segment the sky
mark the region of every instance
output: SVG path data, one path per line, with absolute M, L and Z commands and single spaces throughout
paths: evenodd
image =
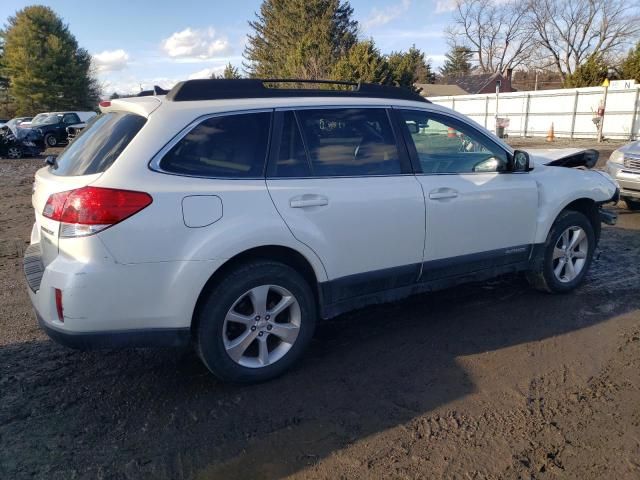
M 167 89 L 183 79 L 207 78 L 213 73 L 221 73 L 228 61 L 242 70 L 244 45 L 251 30 L 247 22 L 254 19 L 261 4 L 260 0 L 173 0 L 135 1 L 56 0 L 38 2 L 54 9 L 68 25 L 80 45 L 91 53 L 104 94 L 108 95 L 115 91 L 122 93 L 131 93 L 157 85 Z M 423 51 L 435 67 L 442 65 L 447 48 L 444 30 L 451 21 L 451 12 L 456 0 L 351 0 L 355 18 L 360 24 L 360 37 L 366 38 L 372 37 L 383 53 L 408 49 L 414 44 Z M 4 27 L 8 18 L 18 10 L 34 3 L 20 0 L 1 0 L 0 5 L 0 20 Z

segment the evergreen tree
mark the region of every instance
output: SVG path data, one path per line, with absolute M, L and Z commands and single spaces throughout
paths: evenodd
M 454 46 L 445 56 L 446 59 L 444 64 L 440 69 L 440 75 L 443 77 L 454 77 L 468 75 L 472 69 L 471 61 L 473 57 L 473 53 L 469 48 L 461 46 Z
M 425 59 L 424 53 L 413 45 L 407 52 L 392 52 L 387 59 L 389 66 L 392 81 L 396 85 L 407 88 L 413 88 L 414 83 L 434 83 L 435 77 L 431 70 L 429 63 Z
M 585 62 L 579 65 L 573 73 L 566 76 L 564 83 L 565 88 L 574 88 L 596 86 L 600 86 L 608 76 L 608 67 L 601 56 L 597 55 L 591 55 Z
M 17 12 L 15 16 L 9 17 L 7 26 L 0 34 L 4 49 L 3 60 L 4 73 L 9 81 L 10 95 L 15 99 L 18 114 L 34 114 L 42 111 L 84 109 L 94 109 L 98 100 L 99 88 L 91 72 L 91 57 L 87 51 L 79 47 L 76 40 L 62 20 L 51 8 L 42 6 L 29 6 Z
M 640 42 L 638 42 L 634 49 L 630 50 L 627 56 L 623 60 L 620 66 L 620 73 L 622 79 L 634 79 L 638 82 L 640 82 Z
M 339 59 L 333 68 L 332 78 L 335 80 L 386 84 L 391 82 L 392 78 L 388 63 L 377 48 L 372 40 L 367 40 L 359 42 L 352 46 L 348 53 Z
M 226 66 L 223 72 L 222 77 L 222 78 L 227 79 L 237 79 L 241 78 L 241 76 L 238 70 L 239 69 L 235 67 L 229 62 Z
M 352 19 L 353 10 L 348 1 L 338 0 L 264 0 L 254 21 L 248 22 L 253 32 L 249 37 L 244 56 L 246 61 L 245 66 L 250 76 L 255 77 L 317 79 L 329 78 L 336 61 L 348 53 L 357 40 L 358 22 Z

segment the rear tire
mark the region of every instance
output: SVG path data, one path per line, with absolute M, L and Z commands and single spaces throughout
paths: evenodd
M 313 335 L 316 321 L 316 309 L 314 296 L 306 280 L 296 271 L 287 265 L 267 260 L 256 260 L 241 266 L 229 273 L 208 293 L 196 317 L 196 347 L 203 362 L 212 373 L 223 381 L 239 383 L 251 383 L 264 381 L 282 374 L 297 362 L 308 345 Z
M 557 218 L 551 228 L 544 246 L 543 256 L 527 274 L 527 278 L 531 286 L 539 290 L 554 293 L 565 293 L 573 290 L 582 283 L 591 263 L 596 244 L 595 234 L 592 224 L 584 214 L 576 211 L 564 211 Z
M 626 204 L 628 209 L 632 211 L 636 211 L 640 210 L 640 200 L 633 199 L 628 197 L 624 197 L 623 200 L 624 200 Z
M 46 134 L 44 138 L 44 141 L 47 147 L 56 147 L 58 143 L 57 139 L 54 134 Z

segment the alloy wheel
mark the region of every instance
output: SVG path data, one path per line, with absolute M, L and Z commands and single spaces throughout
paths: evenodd
M 300 305 L 293 294 L 285 288 L 275 285 L 263 285 L 252 288 L 237 299 L 227 313 L 223 325 L 223 341 L 226 352 L 233 361 L 242 366 L 252 368 L 261 368 L 272 364 L 283 358 L 292 347 L 296 340 L 300 331 L 301 317 Z
M 10 147 L 7 151 L 7 157 L 13 159 L 17 159 L 21 158 L 21 151 L 19 147 Z
M 589 241 L 586 233 L 581 227 L 575 226 L 571 226 L 564 231 L 559 237 L 553 250 L 552 265 L 555 277 L 562 283 L 567 283 L 576 279 L 585 267 L 589 246 Z

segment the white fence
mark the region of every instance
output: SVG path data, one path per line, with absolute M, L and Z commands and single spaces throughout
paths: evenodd
M 604 101 L 605 87 L 591 87 L 585 88 L 504 93 L 499 94 L 497 103 L 495 94 L 485 94 L 454 96 L 430 97 L 431 102 L 451 108 L 470 117 L 487 128 L 495 131 L 496 117 L 509 118 L 509 125 L 504 132 L 510 136 L 546 136 L 553 122 L 555 136 L 573 138 L 597 138 L 597 127 L 593 120 L 599 105 Z M 603 128 L 603 134 L 605 138 L 632 140 L 640 137 L 640 85 L 635 85 L 631 88 L 619 89 L 609 88 L 606 101 Z

